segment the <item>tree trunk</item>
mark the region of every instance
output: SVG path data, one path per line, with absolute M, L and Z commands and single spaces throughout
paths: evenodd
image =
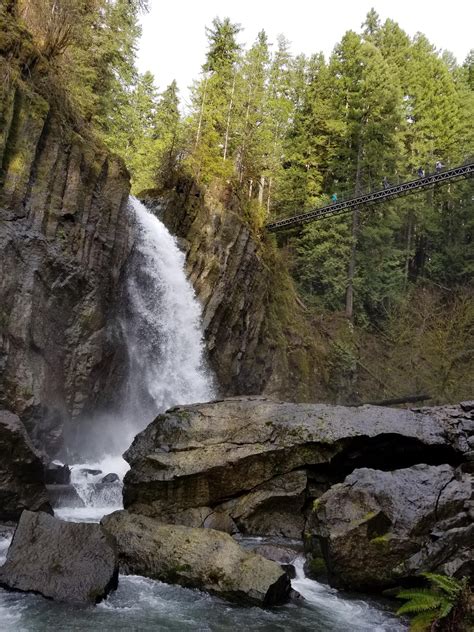
M 250 200 L 252 196 L 253 186 L 253 179 L 250 179 L 249 184 L 249 200 Z
M 410 211 L 408 219 L 407 233 L 406 244 L 405 265 L 404 276 L 404 285 L 405 291 L 408 283 L 409 271 L 409 264 L 410 260 L 411 244 L 413 225 L 413 215 L 411 211 Z
M 352 216 L 351 249 L 348 270 L 346 294 L 345 311 L 346 316 L 352 323 L 353 319 L 353 312 L 354 296 L 353 283 L 355 274 L 357 242 L 359 221 L 359 208 L 355 206 Z M 358 195 L 361 190 L 361 174 L 362 152 L 362 142 L 359 141 L 357 160 L 357 166 L 355 188 L 355 194 Z
M 207 87 L 208 77 L 205 78 L 203 93 L 198 123 L 198 127 L 196 135 L 195 145 L 195 149 L 197 148 L 200 138 L 202 126 L 203 117 L 206 95 L 206 91 Z
M 353 211 L 352 218 L 352 229 L 351 236 L 352 240 L 351 245 L 351 250 L 348 269 L 348 273 L 346 293 L 345 315 L 351 321 L 353 321 L 353 309 L 354 297 L 353 284 L 355 271 L 356 248 L 357 244 L 358 222 L 359 210 L 356 206 Z
M 263 205 L 263 199 L 265 183 L 265 176 L 262 175 L 259 182 L 259 186 L 258 201 L 260 205 Z
M 224 148 L 223 159 L 226 160 L 228 147 L 229 135 L 231 116 L 232 109 L 235 90 L 236 76 L 237 72 L 234 72 L 232 87 L 227 119 L 225 137 Z
M 267 205 L 267 213 L 270 214 L 271 196 L 272 178 L 270 177 L 268 182 L 268 186 Z

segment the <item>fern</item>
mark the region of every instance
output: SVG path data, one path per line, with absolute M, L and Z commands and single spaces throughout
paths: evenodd
M 426 572 L 421 575 L 429 580 L 431 584 L 433 584 L 444 592 L 449 595 L 457 596 L 463 589 L 463 584 L 451 577 L 447 576 L 430 573 Z
M 415 632 L 423 632 L 434 629 L 434 626 L 456 612 L 462 611 L 467 584 L 465 580 L 460 582 L 451 577 L 429 573 L 422 574 L 428 581 L 430 586 L 426 588 L 417 588 L 401 590 L 397 593 L 396 597 L 407 601 L 398 609 L 397 614 L 401 615 L 406 614 L 415 615 L 411 622 L 410 631 Z

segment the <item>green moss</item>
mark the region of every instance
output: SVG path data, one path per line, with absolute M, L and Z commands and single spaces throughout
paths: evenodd
M 314 577 L 318 577 L 327 573 L 327 568 L 324 559 L 319 557 L 308 560 L 307 567 L 310 575 Z
M 9 321 L 9 316 L 5 309 L 1 309 L 0 312 L 0 331 L 6 331 L 8 327 Z
M 385 535 L 378 536 L 370 540 L 370 543 L 373 544 L 380 546 L 387 546 L 390 540 L 390 538 L 388 534 L 383 534 Z
M 312 507 L 313 512 L 317 511 L 322 505 L 322 503 L 321 499 L 317 498 L 319 499 L 314 500 Z

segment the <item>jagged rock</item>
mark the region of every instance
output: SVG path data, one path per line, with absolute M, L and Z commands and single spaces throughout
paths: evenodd
M 10 77 L 0 85 L 0 161 L 1 165 L 0 206 L 0 403 L 21 417 L 34 444 L 53 456 L 61 445 L 64 422 L 91 414 L 90 410 L 115 399 L 119 380 L 109 379 L 119 371 L 124 348 L 111 329 L 113 302 L 119 290 L 119 278 L 131 248 L 131 222 L 126 205 L 129 189 L 129 177 L 121 160 L 113 156 L 73 119 L 69 106 L 55 90 L 50 65 L 32 45 L 30 36 L 12 19 L 2 16 L 0 27 L 0 75 Z M 24 55 L 32 55 L 35 60 L 31 68 Z
M 32 444 L 23 425 L 18 417 L 9 411 L 0 410 L 0 520 L 18 520 L 23 509 L 29 509 L 33 511 L 44 511 L 52 513 L 44 483 L 44 471 L 40 456 Z
M 70 484 L 64 485 L 55 484 L 46 486 L 50 502 L 54 509 L 66 506 L 73 508 L 81 508 L 86 505 L 79 495 L 74 486 Z
M 103 484 L 110 484 L 118 482 L 120 482 L 120 479 L 118 475 L 114 473 L 109 473 L 102 478 L 100 482 Z
M 153 519 L 123 511 L 119 511 L 103 518 L 101 525 L 118 540 L 121 571 L 127 574 L 139 574 L 166 582 L 207 591 L 229 600 L 253 605 L 270 606 L 286 602 L 290 596 L 291 586 L 288 576 L 279 565 L 242 548 L 227 534 L 209 529 L 198 529 L 181 526 L 161 524 Z
M 301 537 L 304 525 L 305 502 L 315 493 L 321 494 L 330 481 L 340 480 L 356 467 L 367 466 L 388 469 L 413 465 L 421 459 L 431 462 L 459 462 L 463 453 L 451 444 L 440 411 L 433 417 L 430 413 L 370 406 L 355 408 L 317 404 L 289 404 L 256 397 L 231 399 L 205 404 L 177 407 L 160 416 L 138 435 L 124 456 L 131 466 L 124 480 L 124 505 L 131 511 L 158 518 L 163 522 L 202 526 L 205 518 L 213 512 L 226 513 L 243 533 Z
M 71 603 L 99 603 L 111 590 L 115 590 L 118 584 L 118 559 L 116 543 L 112 537 L 98 524 L 64 522 L 43 513 L 33 513 L 25 510 L 21 517 L 12 542 L 8 551 L 6 563 L 0 569 L 0 586 L 17 591 L 38 593 L 48 598 Z
M 48 485 L 67 485 L 70 483 L 71 475 L 71 471 L 68 465 L 63 465 L 53 462 L 48 465 L 45 470 L 45 483 Z
M 315 502 L 312 532 L 319 539 L 327 567 L 330 583 L 335 586 L 358 590 L 379 589 L 393 585 L 406 578 L 424 571 L 445 572 L 458 575 L 468 571 L 473 559 L 471 548 L 474 532 L 472 521 L 472 478 L 447 465 L 429 466 L 424 464 L 389 472 L 364 468 L 355 470 L 344 482 L 333 487 Z

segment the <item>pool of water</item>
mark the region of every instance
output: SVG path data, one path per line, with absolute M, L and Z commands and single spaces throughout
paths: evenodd
M 36 595 L 8 592 L 0 588 L 0 632 L 168 632 L 234 632 L 238 628 L 268 632 L 400 632 L 407 630 L 406 625 L 381 604 L 344 595 L 324 584 L 305 578 L 302 557 L 295 561 L 297 576 L 291 584 L 305 599 L 269 610 L 237 606 L 202 592 L 165 584 L 158 581 L 136 576 L 120 576 L 118 589 L 99 605 L 80 607 L 57 603 Z M 120 508 L 119 503 L 107 506 L 88 506 L 81 508 L 64 507 L 56 511 L 56 515 L 63 520 L 98 522 L 102 516 Z M 79 476 L 80 466 L 76 466 L 74 479 L 79 490 L 89 480 L 93 485 L 95 478 L 89 475 Z M 0 537 L 0 566 L 4 562 L 11 537 Z M 260 542 L 248 539 L 243 545 L 251 546 Z M 82 489 L 83 496 L 87 497 L 87 490 Z M 103 473 L 110 468 L 102 468 Z

